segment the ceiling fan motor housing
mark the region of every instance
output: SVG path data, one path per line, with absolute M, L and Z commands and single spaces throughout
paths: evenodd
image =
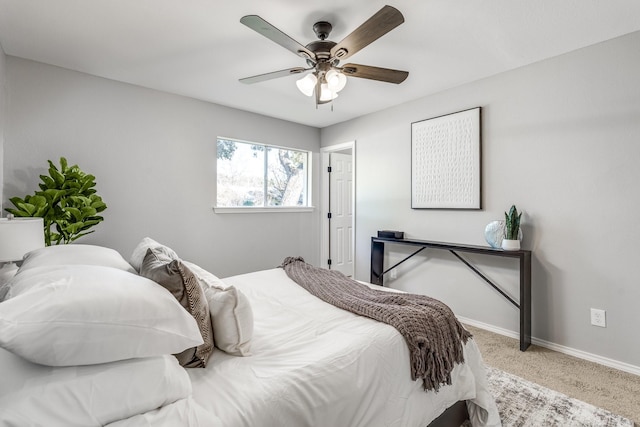
M 313 29 L 316 35 L 320 40 L 311 42 L 304 47 L 315 53 L 316 57 L 320 61 L 331 59 L 331 49 L 338 44 L 327 39 L 332 29 L 332 25 L 328 22 L 324 21 L 319 21 L 314 24 Z M 335 54 L 332 63 L 333 66 L 337 66 L 339 59 L 347 53 L 347 49 L 341 48 Z M 309 65 L 313 65 L 312 61 L 307 61 Z
M 318 21 L 320 22 L 317 22 L 313 25 L 313 29 L 316 35 L 320 40 L 324 40 L 328 38 L 329 35 L 332 30 L 332 26 L 329 22 L 323 21 Z
M 318 40 L 309 43 L 305 47 L 314 53 L 318 62 L 321 62 L 329 60 L 331 56 L 331 50 L 336 44 L 335 42 L 327 40 Z

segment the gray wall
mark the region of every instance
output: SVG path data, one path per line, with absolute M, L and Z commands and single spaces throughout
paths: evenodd
M 456 88 L 381 112 L 322 129 L 321 146 L 357 140 L 356 228 L 357 279 L 369 280 L 370 237 L 381 229 L 404 230 L 411 238 L 485 245 L 483 230 L 491 220 L 503 218 L 503 212 L 515 203 L 523 212 L 523 248 L 533 250 L 533 335 L 542 340 L 640 367 L 639 312 L 640 288 L 637 274 L 640 200 L 640 83 L 640 32 Z M 478 106 L 482 107 L 482 169 L 483 207 L 482 211 L 416 210 L 410 209 L 410 123 Z M 448 303 L 458 315 L 511 331 L 519 331 L 517 310 L 449 254 L 432 252 L 403 264 L 392 287 L 432 295 Z M 510 295 L 519 296 L 513 263 L 468 256 L 483 271 L 503 285 Z M 607 329 L 590 326 L 590 307 L 607 310 Z M 393 262 L 405 252 L 397 247 L 388 256 Z
M 635 185 L 640 179 L 640 86 L 636 80 L 640 72 L 640 33 L 634 34 L 457 88 L 378 113 L 319 130 L 232 109 L 102 79 L 0 54 L 0 82 L 6 77 L 7 107 L 4 117 L 0 109 L 0 137 L 4 134 L 3 200 L 33 192 L 48 160 L 64 156 L 98 177 L 98 190 L 109 205 L 103 224 L 83 241 L 114 247 L 126 256 L 141 237 L 149 235 L 173 247 L 184 257 L 199 263 L 222 276 L 271 267 L 295 253 L 315 262 L 319 260 L 319 213 L 223 215 L 213 213 L 215 169 L 214 141 L 217 135 L 311 149 L 357 140 L 356 275 L 368 281 L 370 238 L 378 229 L 401 229 L 410 237 L 484 245 L 483 227 L 514 203 L 524 212 L 524 247 L 533 250 L 533 335 L 549 342 L 640 366 L 640 344 L 633 331 L 640 329 L 640 287 L 634 269 L 640 230 L 636 223 L 640 194 Z M 483 211 L 410 210 L 410 122 L 478 106 L 483 107 Z M 457 314 L 507 330 L 518 331 L 517 311 L 448 254 L 431 252 L 404 264 L 392 286 L 411 291 L 428 293 L 450 304 Z M 477 257 L 468 257 L 517 298 L 517 282 L 512 263 Z M 589 307 L 607 309 L 607 329 L 589 326 Z M 397 248 L 388 257 L 398 260 L 403 251 Z M 316 178 L 313 203 L 317 205 L 318 187 Z
M 0 190 L 2 189 L 4 180 L 4 163 L 3 159 L 4 155 L 4 136 L 6 109 L 6 90 L 5 86 L 6 76 L 6 57 L 1 44 L 0 46 Z M 0 217 L 4 216 L 2 197 L 0 199 Z M 0 197 L 3 192 L 0 191 Z
M 141 237 L 149 236 L 172 247 L 184 258 L 200 264 L 220 276 L 224 276 L 278 266 L 284 257 L 300 255 L 315 263 L 319 260 L 318 213 L 217 214 L 213 212 L 216 162 L 215 151 L 216 135 L 306 149 L 319 153 L 319 133 L 318 129 L 100 78 L 14 57 L 7 56 L 7 88 L 9 96 L 5 129 L 3 199 L 33 193 L 49 159 L 57 161 L 61 155 L 96 176 L 98 192 L 106 202 L 105 221 L 97 227 L 97 231 L 77 242 L 99 244 L 115 248 L 127 258 Z M 319 155 L 314 155 L 314 163 L 318 164 Z

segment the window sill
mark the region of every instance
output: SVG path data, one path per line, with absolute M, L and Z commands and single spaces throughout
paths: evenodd
M 220 214 L 254 213 L 294 213 L 313 212 L 315 208 L 311 206 L 312 207 L 213 207 L 214 212 Z

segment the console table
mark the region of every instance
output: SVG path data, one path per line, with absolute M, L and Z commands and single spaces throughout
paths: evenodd
M 531 343 L 531 251 L 527 250 L 509 251 L 489 247 L 468 245 L 452 243 L 421 240 L 372 237 L 371 242 L 371 266 L 370 283 L 384 286 L 384 275 L 413 256 L 428 248 L 432 249 L 447 250 L 497 291 L 512 304 L 519 309 L 520 317 L 520 350 L 525 351 Z M 517 258 L 519 262 L 520 300 L 516 302 L 491 280 L 461 256 L 458 252 L 474 253 L 492 256 L 511 258 Z M 396 264 L 384 270 L 384 259 L 385 243 L 415 246 L 420 248 Z

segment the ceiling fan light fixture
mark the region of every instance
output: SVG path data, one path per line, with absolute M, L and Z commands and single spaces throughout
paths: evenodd
M 317 77 L 312 72 L 304 77 L 296 81 L 296 84 L 299 90 L 305 95 L 309 97 L 313 95 L 314 91 L 317 81 Z
M 337 98 L 338 94 L 334 91 L 330 89 L 328 84 L 323 82 L 320 86 L 320 94 L 319 101 L 322 103 L 326 103 L 331 101 Z
M 329 89 L 336 93 L 342 90 L 346 85 L 347 80 L 346 76 L 342 73 L 336 70 L 331 69 L 326 73 L 325 78 Z

